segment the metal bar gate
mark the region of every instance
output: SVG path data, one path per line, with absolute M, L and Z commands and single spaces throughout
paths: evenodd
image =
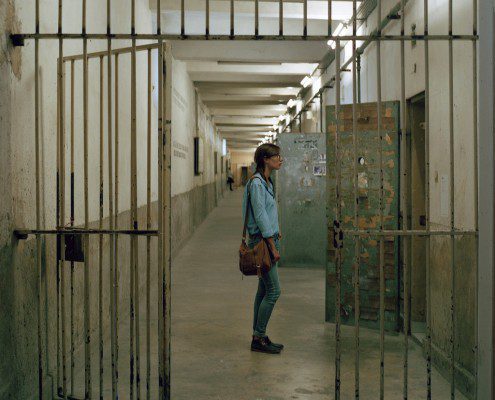
M 161 0 L 158 1 L 156 33 L 137 33 L 135 28 L 136 4 L 131 0 L 131 33 L 118 33 L 111 30 L 111 0 L 106 0 L 107 30 L 105 33 L 88 33 L 86 30 L 86 0 L 82 0 L 82 33 L 68 33 L 62 30 L 63 0 L 58 1 L 58 32 L 40 32 L 40 0 L 36 0 L 36 32 L 13 35 L 15 41 L 33 39 L 35 44 L 36 229 L 18 230 L 17 234 L 36 234 L 39 295 L 38 318 L 39 397 L 42 398 L 46 373 L 45 350 L 42 342 L 42 237 L 54 234 L 60 240 L 57 272 L 57 396 L 62 399 L 119 398 L 125 389 L 130 398 L 153 398 L 153 385 L 157 384 L 158 399 L 170 399 L 171 260 L 170 45 L 168 40 L 334 40 L 335 75 L 278 127 L 278 131 L 286 130 L 318 95 L 323 105 L 323 93 L 333 87 L 335 91 L 335 130 L 333 135 L 336 175 L 334 197 L 328 199 L 329 206 L 335 208 L 335 219 L 329 228 L 336 254 L 336 294 L 335 298 L 335 399 L 341 398 L 341 281 L 342 252 L 346 238 L 353 238 L 355 315 L 354 398 L 360 398 L 360 241 L 366 237 L 376 238 L 379 243 L 380 398 L 384 399 L 385 239 L 401 240 L 404 256 L 403 399 L 408 397 L 409 300 L 408 270 L 415 267 L 409 263 L 411 238 L 425 237 L 427 275 L 430 267 L 430 240 L 433 236 L 449 237 L 451 253 L 450 362 L 451 399 L 456 395 L 455 371 L 455 238 L 478 235 L 477 218 L 472 229 L 458 229 L 455 224 L 453 70 L 454 70 L 454 42 L 472 42 L 474 180 L 475 183 L 475 216 L 477 217 L 477 0 L 472 0 L 472 33 L 455 34 L 453 25 L 453 0 L 448 0 L 448 32 L 429 34 L 429 0 L 424 0 L 423 31 L 421 34 L 405 34 L 406 0 L 387 14 L 386 20 L 400 19 L 400 34 L 383 34 L 382 0 L 376 0 L 376 29 L 369 34 L 358 33 L 359 11 L 354 0 L 351 34 L 332 34 L 332 0 L 328 0 L 328 34 L 308 35 L 308 0 L 303 0 L 303 30 L 300 35 L 284 35 L 284 0 L 279 0 L 279 35 L 260 35 L 260 1 L 255 0 L 254 35 L 235 35 L 235 2 L 230 0 L 230 33 L 211 36 L 210 0 L 205 1 L 205 35 L 187 35 L 185 1 L 181 1 L 180 33 L 162 33 Z M 404 217 L 400 229 L 384 229 L 383 119 L 381 45 L 387 42 L 399 42 L 401 73 L 400 75 L 400 151 L 405 152 L 408 121 L 406 115 L 405 43 L 423 42 L 425 59 L 425 230 L 412 229 Z M 433 229 L 430 224 L 430 42 L 448 42 L 448 131 L 449 131 L 450 182 L 450 229 Z M 359 225 L 357 120 L 359 107 L 356 62 L 371 43 L 376 49 L 376 128 L 379 142 L 379 229 L 362 229 Z M 43 229 L 40 218 L 41 174 L 38 69 L 40 40 L 58 39 L 57 229 Z M 339 136 L 344 126 L 341 104 L 341 75 L 350 64 L 352 70 L 353 228 L 345 228 L 342 221 L 342 150 Z M 124 221 L 118 197 L 123 193 L 119 176 L 119 144 L 123 133 L 119 130 L 119 64 L 130 54 L 131 113 L 124 116 L 130 119 L 130 181 L 123 186 L 130 191 L 130 212 Z M 144 221 L 140 226 L 137 203 L 137 54 L 147 54 L 146 203 Z M 83 210 L 75 209 L 75 160 L 79 150 L 75 146 L 75 101 L 73 101 L 79 61 L 82 65 L 83 106 Z M 77 362 L 74 253 L 67 257 L 67 250 L 82 237 L 84 362 Z M 88 153 L 90 140 L 98 140 L 99 152 L 99 218 L 97 227 L 90 227 Z M 99 67 L 99 136 L 89 138 L 89 63 L 97 63 Z M 425 398 L 432 398 L 431 288 L 427 281 Z M 156 257 L 157 306 L 156 323 L 158 361 L 150 355 L 153 317 L 151 316 L 152 248 Z M 145 288 L 146 288 L 144 330 L 140 328 L 140 291 L 139 238 L 145 237 Z M 157 140 L 152 144 L 152 60 L 154 51 L 158 68 Z M 123 357 L 119 342 L 124 334 L 119 328 L 123 315 L 128 315 L 128 389 L 120 372 Z M 110 390 L 105 381 L 105 318 L 110 320 Z M 64 40 L 81 40 L 83 51 L 82 55 L 64 56 Z M 152 168 L 157 168 L 158 199 L 155 219 L 151 203 Z M 107 50 L 88 54 L 88 40 L 107 40 Z M 97 268 L 97 297 L 90 296 L 91 271 Z M 400 207 L 404 216 L 408 195 L 405 185 L 400 186 Z M 129 292 L 129 312 L 119 302 L 119 289 Z M 128 266 L 129 288 L 119 288 L 119 276 Z M 351 42 L 351 58 L 342 64 L 341 54 L 346 42 Z M 78 371 L 84 365 L 83 386 L 81 394 L 77 393 Z M 66 177 L 70 177 L 70 214 L 66 209 Z M 131 47 L 113 48 L 113 40 L 131 40 Z M 84 214 L 84 226 L 75 226 L 75 211 Z M 142 333 L 144 331 L 145 371 L 141 370 Z M 110 302 L 108 312 L 102 308 L 102 299 L 108 290 Z M 106 242 L 109 250 L 108 270 L 102 257 Z M 407 169 L 403 158 L 400 165 L 400 175 L 407 179 Z M 91 304 L 98 304 L 97 320 L 91 318 Z M 69 69 L 69 112 L 66 111 L 67 75 Z M 122 246 L 129 247 L 129 260 L 122 259 Z M 66 143 L 70 143 L 69 172 L 67 166 Z M 157 151 L 157 165 L 152 165 L 151 151 Z M 104 198 L 107 196 L 107 222 L 104 223 Z M 98 382 L 91 381 L 94 367 L 98 369 Z M 105 148 L 107 146 L 107 176 L 105 183 Z M 91 351 L 97 346 L 97 363 Z M 153 41 L 140 46 L 138 40 Z M 106 288 L 102 283 L 108 275 Z

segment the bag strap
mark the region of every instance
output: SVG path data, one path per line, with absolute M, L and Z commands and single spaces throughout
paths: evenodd
M 250 189 L 252 181 L 257 178 L 258 179 L 262 179 L 258 177 L 253 175 L 250 179 L 247 189 L 247 196 L 245 213 L 244 224 L 243 228 L 242 241 L 244 242 L 246 241 L 246 237 L 247 225 L 249 208 L 251 204 L 250 201 Z

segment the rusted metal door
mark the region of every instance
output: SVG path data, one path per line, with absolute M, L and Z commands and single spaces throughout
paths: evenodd
M 379 241 L 372 237 L 362 238 L 359 245 L 359 255 L 355 257 L 356 237 L 345 235 L 342 250 L 341 288 L 341 313 L 342 323 L 352 325 L 355 319 L 355 301 L 354 294 L 355 264 L 359 262 L 359 295 L 361 299 L 360 318 L 363 326 L 379 329 L 380 293 Z M 358 229 L 365 230 L 379 229 L 380 223 L 380 138 L 376 129 L 377 113 L 376 103 L 359 104 L 356 128 L 358 181 L 357 200 Z M 384 200 L 383 225 L 384 229 L 399 229 L 399 102 L 388 102 L 382 104 L 383 150 Z M 335 322 L 335 299 L 336 279 L 335 248 L 333 238 L 333 223 L 336 213 L 336 164 L 335 151 L 336 115 L 334 105 L 327 108 L 328 188 L 328 197 L 331 201 L 328 213 L 329 229 L 326 301 L 326 321 Z M 352 229 L 354 222 L 354 207 L 355 203 L 353 182 L 354 160 L 353 138 L 352 134 L 353 120 L 352 105 L 342 105 L 339 115 L 342 187 L 340 192 L 341 210 L 341 229 Z M 399 243 L 397 238 L 385 236 L 385 327 L 388 331 L 398 329 L 399 303 L 398 285 L 399 275 L 398 251 Z

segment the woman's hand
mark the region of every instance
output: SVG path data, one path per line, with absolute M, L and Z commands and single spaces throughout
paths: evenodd
M 270 249 L 273 259 L 274 262 L 278 262 L 280 259 L 280 255 L 275 245 L 275 241 L 274 241 L 273 237 L 271 237 L 267 239 L 268 245 Z
M 278 251 L 274 246 L 271 250 L 273 256 L 273 260 L 274 262 L 278 262 L 280 259 L 280 255 Z

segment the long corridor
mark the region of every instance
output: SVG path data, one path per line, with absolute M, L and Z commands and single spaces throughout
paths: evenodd
M 177 400 L 229 399 L 236 400 L 278 400 L 301 399 L 321 400 L 333 398 L 334 386 L 335 325 L 324 322 L 325 273 L 323 269 L 279 269 L 282 293 L 273 313 L 267 332 L 273 340 L 284 343 L 285 349 L 279 356 L 251 352 L 249 348 L 252 328 L 252 305 L 258 280 L 252 276 L 242 279 L 237 264 L 242 225 L 241 210 L 242 190 L 238 189 L 232 193 L 228 192 L 183 248 L 173 262 L 172 291 L 172 399 Z M 360 364 L 361 398 L 379 399 L 379 337 L 377 332 L 362 328 L 360 332 Z M 385 344 L 385 398 L 396 399 L 402 396 L 403 335 L 386 335 Z M 342 327 L 342 399 L 354 399 L 354 327 Z M 409 399 L 425 398 L 426 366 L 420 347 L 409 339 Z M 432 387 L 436 399 L 449 397 L 449 384 L 434 369 Z

